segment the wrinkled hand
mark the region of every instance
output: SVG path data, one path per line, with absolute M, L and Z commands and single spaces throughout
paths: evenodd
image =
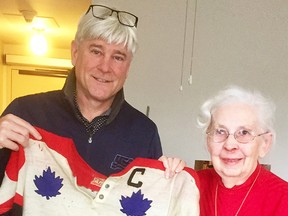
M 0 118 L 0 149 L 2 148 L 6 148 L 17 151 L 20 147 L 17 145 L 27 146 L 28 144 L 29 137 L 30 135 L 34 136 L 38 140 L 42 139 L 42 138 L 38 131 L 30 124 L 24 120 L 12 114 L 8 114 Z
M 167 157 L 163 155 L 158 160 L 162 161 L 165 168 L 165 172 L 164 174 L 166 178 L 171 178 L 177 173 L 178 173 L 183 170 L 186 165 L 185 161 L 182 160 L 178 158 Z

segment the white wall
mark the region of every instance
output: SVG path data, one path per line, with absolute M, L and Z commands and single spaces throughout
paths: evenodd
M 209 159 L 208 154 L 205 149 L 203 133 L 196 127 L 196 119 L 201 103 L 226 85 L 237 84 L 245 87 L 258 89 L 268 96 L 273 98 L 277 106 L 276 123 L 277 141 L 270 153 L 262 162 L 271 164 L 273 172 L 288 181 L 287 165 L 288 161 L 287 133 L 288 123 L 288 97 L 286 93 L 288 78 L 288 1 L 282 0 L 273 1 L 269 0 L 244 0 L 240 1 L 222 0 L 198 0 L 197 5 L 193 67 L 192 66 L 193 81 L 192 85 L 187 84 L 191 53 L 193 30 L 195 0 L 188 0 L 188 9 L 184 66 L 184 72 L 181 76 L 181 71 L 183 55 L 183 44 L 185 29 L 186 0 L 105 0 L 93 0 L 93 3 L 101 3 L 137 14 L 140 20 L 138 27 L 140 47 L 135 57 L 125 89 L 127 100 L 145 114 L 146 107 L 150 105 L 150 117 L 158 126 L 165 154 L 171 156 L 177 156 L 186 160 L 189 166 L 194 167 L 194 159 Z M 178 90 L 183 76 L 183 91 Z

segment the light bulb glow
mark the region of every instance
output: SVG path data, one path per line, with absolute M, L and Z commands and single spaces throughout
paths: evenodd
M 41 31 L 42 29 L 42 31 L 46 29 L 46 27 L 43 21 L 43 20 L 40 19 L 36 17 L 37 18 L 33 19 L 32 28 L 33 29 L 37 31 Z
M 37 33 L 33 35 L 30 42 L 30 47 L 33 53 L 37 55 L 44 55 L 47 51 L 48 46 L 47 41 L 43 34 L 39 33 Z

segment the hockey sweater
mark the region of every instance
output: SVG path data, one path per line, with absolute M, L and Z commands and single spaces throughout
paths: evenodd
M 162 162 L 150 159 L 138 158 L 133 161 L 122 171 L 107 177 L 93 170 L 79 155 L 72 140 L 67 138 L 61 137 L 43 130 L 38 129 L 42 136 L 42 140 L 38 141 L 31 138 L 28 147 L 22 148 L 18 151 L 11 154 L 0 190 L 0 214 L 4 214 L 8 212 L 13 212 L 14 207 L 22 210 L 16 215 L 37 216 L 42 215 L 77 216 L 81 215 L 110 216 L 142 216 L 146 215 L 151 216 L 162 216 L 171 215 L 190 216 L 199 215 L 199 181 L 196 172 L 192 169 L 187 167 L 172 178 L 168 179 L 164 178 L 164 168 Z

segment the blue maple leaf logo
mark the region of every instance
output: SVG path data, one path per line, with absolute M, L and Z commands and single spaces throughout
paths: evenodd
M 131 196 L 131 197 L 126 196 L 128 197 L 121 196 L 121 198 L 120 202 L 123 209 L 120 210 L 128 216 L 142 216 L 146 215 L 146 211 L 151 207 L 152 200 L 148 200 L 147 198 L 143 199 L 144 195 L 140 192 L 142 191 L 140 189 L 137 193 L 133 192 Z
M 59 191 L 63 185 L 62 182 L 63 180 L 64 179 L 59 177 L 61 176 L 55 177 L 55 172 L 52 172 L 50 167 L 48 167 L 46 171 L 44 170 L 43 169 L 43 174 L 38 177 L 39 176 L 35 175 L 34 183 L 36 186 L 38 190 L 35 190 L 35 192 L 44 197 L 48 200 L 52 197 L 54 197 L 62 193 L 59 192 Z

